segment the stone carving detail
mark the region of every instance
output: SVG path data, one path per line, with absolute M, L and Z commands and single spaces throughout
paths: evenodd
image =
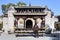
M 18 28 L 24 28 L 24 21 L 21 17 L 18 21 Z
M 39 28 L 41 27 L 41 22 L 43 21 L 39 18 L 35 20 L 37 21 L 36 22 Z

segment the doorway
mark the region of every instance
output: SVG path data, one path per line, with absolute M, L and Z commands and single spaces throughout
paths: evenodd
M 33 22 L 31 20 L 27 20 L 26 23 L 26 29 L 32 29 Z

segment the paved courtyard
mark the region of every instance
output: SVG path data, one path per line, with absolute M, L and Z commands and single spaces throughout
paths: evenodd
M 16 37 L 15 34 L 11 34 L 4 33 L 0 34 L 0 40 L 60 40 L 59 37 L 60 39 L 59 35 L 58 37 L 54 36 L 56 37 L 49 36 L 51 35 L 43 36 L 42 38 L 42 36 L 38 38 L 32 37 L 34 36 L 22 37 Z

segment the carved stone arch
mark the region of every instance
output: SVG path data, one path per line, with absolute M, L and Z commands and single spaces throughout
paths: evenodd
M 24 19 L 22 18 L 21 17 L 18 21 L 18 27 L 20 28 L 24 28 Z
M 36 22 L 40 29 L 41 26 L 41 23 L 42 21 L 39 17 L 38 19 L 37 17 Z
M 43 21 L 39 18 L 37 18 L 36 21 L 36 23 L 42 22 Z
M 35 24 L 35 20 L 32 18 L 27 18 L 25 21 L 25 29 L 26 27 L 26 22 L 28 21 L 32 22 L 32 28 L 33 28 Z

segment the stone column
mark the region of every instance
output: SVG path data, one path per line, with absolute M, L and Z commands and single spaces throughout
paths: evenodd
M 24 29 L 27 29 L 25 28 L 26 24 L 25 26 L 25 20 L 27 19 L 24 19 Z

